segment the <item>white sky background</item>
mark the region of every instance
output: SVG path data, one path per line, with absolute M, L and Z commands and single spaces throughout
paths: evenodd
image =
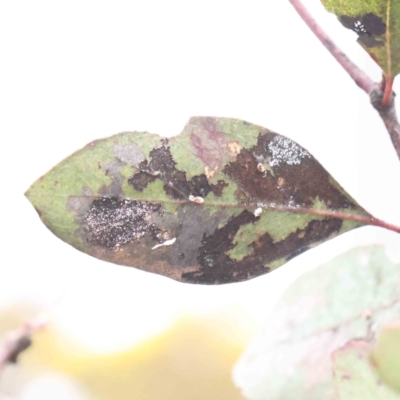
M 106 352 L 129 344 L 158 329 L 185 309 L 195 309 L 200 313 L 208 313 L 214 306 L 235 304 L 250 311 L 261 322 L 285 286 L 304 270 L 312 268 L 357 244 L 387 241 L 400 248 L 399 236 L 379 228 L 363 228 L 339 237 L 297 258 L 275 272 L 248 282 L 215 287 L 183 285 L 166 278 L 96 260 L 63 243 L 47 230 L 22 194 L 33 182 L 64 158 L 93 140 L 124 131 L 145 130 L 167 136 L 178 134 L 192 115 L 208 115 L 240 118 L 266 127 L 289 137 L 308 149 L 361 205 L 378 217 L 400 225 L 399 163 L 383 125 L 369 104 L 369 100 L 314 37 L 286 0 L 120 1 L 62 1 L 3 1 L 0 5 L 0 62 L 1 214 L 0 308 L 25 298 L 54 306 L 55 321 L 93 349 Z M 318 19 L 353 60 L 364 67 L 377 81 L 380 77 L 379 69 L 355 41 L 356 35 L 344 29 L 333 16 L 326 13 L 318 0 L 304 0 Z

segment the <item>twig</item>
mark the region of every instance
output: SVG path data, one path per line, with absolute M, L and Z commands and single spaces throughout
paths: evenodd
M 307 9 L 302 3 L 301 0 L 289 0 L 289 1 L 306 24 L 315 35 L 350 76 L 358 86 L 368 94 L 370 94 L 376 85 L 374 81 L 356 65 L 345 55 L 331 39 L 328 35 L 314 19 Z
M 397 116 L 394 100 L 394 95 L 392 95 L 390 103 L 387 106 L 383 105 L 382 100 L 384 96 L 384 92 L 378 87 L 374 90 L 373 90 L 370 96 L 371 102 L 373 106 L 378 112 L 382 120 L 383 121 L 390 136 L 394 147 L 400 159 L 400 125 Z
M 25 325 L 18 329 L 9 333 L 4 341 L 0 346 L 0 372 L 5 368 L 7 364 L 12 363 L 16 363 L 18 360 L 18 356 L 31 345 L 32 340 L 31 339 L 33 333 L 42 328 L 46 325 L 47 319 L 48 318 L 40 317 L 25 324 Z
M 301 0 L 289 0 L 299 15 L 321 42 L 345 70 L 358 86 L 369 95 L 373 106 L 378 112 L 386 127 L 398 156 L 400 160 L 400 125 L 397 118 L 394 100 L 394 94 L 392 90 L 393 79 L 387 79 L 383 78 L 380 84 L 375 83 L 372 79 L 353 63 L 337 46 L 330 38 L 327 34 L 317 23 L 304 5 Z

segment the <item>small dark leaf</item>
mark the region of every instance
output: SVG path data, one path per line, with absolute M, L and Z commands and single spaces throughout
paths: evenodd
M 168 139 L 147 133 L 124 133 L 91 143 L 62 162 L 32 185 L 26 194 L 48 228 L 59 237 L 85 253 L 110 262 L 135 267 L 168 276 L 179 281 L 206 284 L 219 284 L 246 280 L 271 271 L 302 252 L 339 234 L 367 223 L 371 217 L 352 199 L 308 152 L 291 140 L 259 126 L 233 119 L 205 117 L 191 118 L 181 135 Z
M 366 49 L 366 50 L 382 69 L 386 77 L 392 79 L 400 72 L 400 5 L 399 1 L 381 0 L 321 0 L 327 10 L 337 15 L 341 23 L 347 28 L 352 30 L 358 34 L 358 43 Z

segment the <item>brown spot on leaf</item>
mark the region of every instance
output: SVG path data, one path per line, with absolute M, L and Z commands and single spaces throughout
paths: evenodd
M 243 196 L 253 203 L 275 204 L 290 207 L 312 207 L 317 198 L 326 203 L 330 200 L 332 209 L 351 208 L 355 206 L 339 189 L 332 185 L 329 179 L 329 175 L 323 167 L 301 147 L 280 139 L 276 140 L 277 135 L 270 132 L 259 134 L 257 143 L 252 149 L 243 149 L 234 162 L 229 162 L 222 171 L 233 180 L 241 191 L 242 197 L 237 200 L 241 203 L 245 203 Z M 265 174 L 254 173 L 257 169 L 259 161 L 269 160 L 273 174 Z M 278 185 L 281 190 L 276 190 Z
M 211 189 L 214 194 L 219 197 L 221 197 L 223 193 L 223 189 L 229 185 L 229 184 L 222 180 L 218 180 L 217 184 L 211 184 Z

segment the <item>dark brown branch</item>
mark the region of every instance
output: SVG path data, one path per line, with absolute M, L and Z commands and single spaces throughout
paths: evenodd
M 328 35 L 314 19 L 300 0 L 289 0 L 289 1 L 303 20 L 315 35 L 350 76 L 359 87 L 367 93 L 370 94 L 376 85 L 374 81 L 366 74 L 345 55 L 331 39 Z
M 392 94 L 390 101 L 388 105 L 383 105 L 383 97 L 385 96 L 385 92 L 383 91 L 377 86 L 371 93 L 370 97 L 372 105 L 378 112 L 381 118 L 384 123 L 392 141 L 394 147 L 400 159 L 400 125 L 398 120 L 396 111 L 395 107 L 394 94 Z
M 32 334 L 36 331 L 42 328 L 45 324 L 45 320 L 41 318 L 25 324 L 25 325 L 18 329 L 14 331 L 9 333 L 5 340 L 0 344 L 0 372 L 5 368 L 7 364 L 16 363 L 20 354 L 25 350 L 30 347 Z
M 389 81 L 384 78 L 380 84 L 376 83 L 350 60 L 337 46 L 317 23 L 300 0 L 289 0 L 299 15 L 321 42 L 345 70 L 358 86 L 369 95 L 373 106 L 378 112 L 383 121 L 390 136 L 394 147 L 400 160 L 400 126 L 397 117 L 394 102 L 394 95 L 392 88 L 393 78 Z

